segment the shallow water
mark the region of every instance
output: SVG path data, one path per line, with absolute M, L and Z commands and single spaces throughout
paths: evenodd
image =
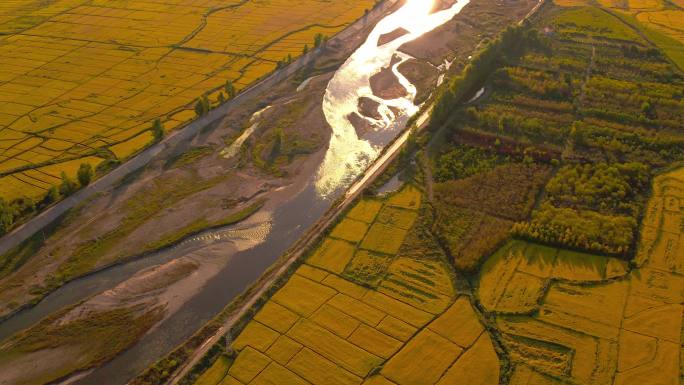
M 221 272 L 211 279 L 201 291 L 149 334 L 131 348 L 77 382 L 79 384 L 124 384 L 142 370 L 167 353 L 190 336 L 255 281 L 330 207 L 331 201 L 319 199 L 313 187 L 311 186 L 291 200 L 284 203 L 272 214 L 271 229 L 264 242 L 250 249 L 234 253 Z M 215 232 L 209 232 L 203 236 L 208 239 L 204 245 L 195 249 L 194 253 L 221 253 L 223 248 L 228 248 L 234 245 L 229 241 L 214 240 Z
M 382 195 L 389 194 L 398 191 L 405 183 L 400 179 L 400 175 L 396 174 L 388 181 L 384 185 L 377 189 L 377 194 Z
M 216 247 L 223 244 L 227 250 L 244 251 L 264 242 L 271 230 L 271 217 L 266 213 L 258 213 L 241 223 L 202 233 L 189 237 L 176 246 L 124 263 L 110 267 L 70 282 L 61 287 L 47 296 L 35 306 L 22 311 L 0 324 L 0 340 L 4 339 L 64 307 L 75 304 L 94 295 L 110 289 L 125 281 L 138 272 L 153 266 L 161 265 L 175 259 L 209 247 Z

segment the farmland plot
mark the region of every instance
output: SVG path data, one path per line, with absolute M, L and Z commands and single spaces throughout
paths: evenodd
M 666 53 L 679 67 L 684 69 L 684 11 L 682 2 L 678 1 L 650 0 L 631 0 L 627 1 L 607 0 L 599 0 L 598 4 L 613 12 L 622 15 L 624 20 L 636 27 L 646 37 Z M 591 2 L 584 0 L 558 0 L 553 3 L 565 7 L 578 7 L 596 5 Z
M 47 3 L 19 0 L 0 3 L 0 197 L 9 200 L 26 196 L 33 199 L 41 199 L 50 187 L 59 183 L 62 170 L 73 179 L 79 163 L 90 163 L 93 167 L 108 159 L 123 160 L 145 147 L 152 139 L 150 131 L 153 121 L 159 117 L 168 132 L 194 119 L 193 103 L 201 96 L 208 95 L 211 103 L 217 103 L 226 81 L 232 81 L 238 91 L 271 72 L 279 61 L 291 56 L 298 56 L 306 44 L 311 45 L 316 34 L 333 35 L 361 16 L 375 2 L 368 0 L 350 2 L 309 0 L 295 4 L 282 0 L 260 3 L 248 0 L 190 2 L 175 0 L 162 2 L 139 0 L 60 0 Z

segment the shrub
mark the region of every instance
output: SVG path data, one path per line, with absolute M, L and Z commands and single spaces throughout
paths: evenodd
M 88 163 L 82 163 L 79 168 L 77 174 L 77 178 L 81 186 L 87 186 L 91 181 L 94 173 L 92 165 Z

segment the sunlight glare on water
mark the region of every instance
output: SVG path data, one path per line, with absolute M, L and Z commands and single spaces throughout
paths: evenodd
M 401 130 L 409 118 L 418 112 L 418 108 L 414 103 L 416 88 L 403 76 L 396 69 L 401 62 L 407 60 L 411 57 L 397 50 L 404 44 L 412 41 L 452 19 L 471 0 L 457 0 L 450 8 L 431 13 L 435 0 L 408 0 L 404 6 L 378 23 L 362 46 L 357 49 L 337 71 L 328 84 L 323 102 L 323 111 L 327 121 L 332 128 L 332 134 L 328 150 L 316 176 L 316 190 L 320 196 L 327 197 L 341 187 L 347 186 L 366 169 L 371 162 L 376 159 L 385 144 L 375 146 L 366 140 L 359 138 L 355 129 L 347 116 L 358 111 L 358 102 L 361 97 L 367 97 L 380 103 L 379 111 L 382 116 L 381 120 L 367 119 L 376 131 L 388 133 L 389 140 Z M 370 85 L 370 77 L 391 64 L 392 57 L 396 54 L 402 60 L 392 68 L 399 81 L 407 90 L 407 96 L 391 100 L 384 100 L 373 95 Z M 377 42 L 381 36 L 395 31 L 401 27 L 409 33 L 379 47 Z M 400 111 L 396 115 L 389 107 L 394 107 Z

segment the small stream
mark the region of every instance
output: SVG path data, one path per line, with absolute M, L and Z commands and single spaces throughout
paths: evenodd
M 391 69 L 408 92 L 407 96 L 392 100 L 384 100 L 372 95 L 369 80 L 372 75 L 389 66 L 395 54 L 404 62 L 411 57 L 398 51 L 400 47 L 452 19 L 470 0 L 459 0 L 450 8 L 430 14 L 433 0 L 408 0 L 404 6 L 378 23 L 365 42 L 339 69 L 329 83 L 322 105 L 325 116 L 332 129 L 332 136 L 325 158 L 316 173 L 299 193 L 281 204 L 272 212 L 266 229 L 264 223 L 244 223 L 204 233 L 186 240 L 176 247 L 164 250 L 130 262 L 112 267 L 71 282 L 52 293 L 36 306 L 20 313 L 0 324 L 0 340 L 32 324 L 62 308 L 76 303 L 119 284 L 143 269 L 164 263 L 191 253 L 217 253 L 229 259 L 225 267 L 215 276 L 189 301 L 132 347 L 101 367 L 77 380 L 77 384 L 123 384 L 185 340 L 254 282 L 298 239 L 315 223 L 379 155 L 384 147 L 404 129 L 408 119 L 419 111 L 414 102 L 416 88 L 396 70 L 401 61 Z M 373 143 L 359 137 L 348 118 L 349 114 L 358 110 L 358 102 L 360 97 L 367 97 L 379 102 L 382 119 L 370 121 L 382 140 L 378 143 L 376 134 Z M 235 250 L 236 235 L 255 230 L 260 238 L 253 247 Z M 402 28 L 410 32 L 378 48 L 377 43 L 381 35 L 395 31 Z M 235 156 L 234 148 L 228 148 L 223 156 Z M 396 188 L 397 181 L 392 180 L 389 188 Z M 249 128 L 242 136 L 249 136 Z M 259 122 L 251 122 L 253 128 Z

